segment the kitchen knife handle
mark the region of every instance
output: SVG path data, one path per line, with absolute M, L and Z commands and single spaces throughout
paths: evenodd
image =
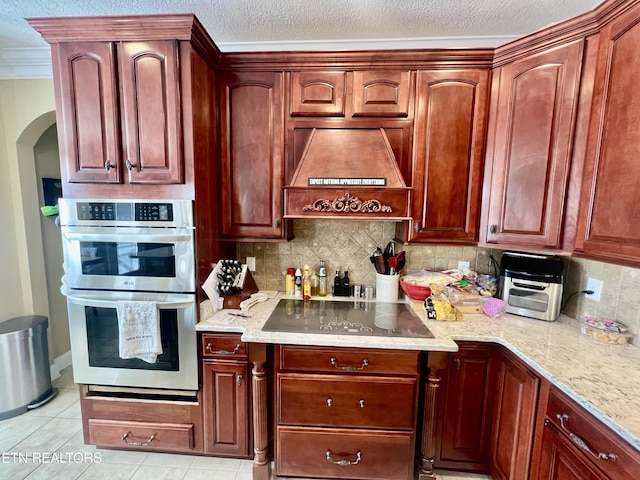
M 385 274 L 386 270 L 386 267 L 384 258 L 382 255 L 378 255 L 374 257 L 375 262 L 375 266 L 377 273 L 381 274 Z

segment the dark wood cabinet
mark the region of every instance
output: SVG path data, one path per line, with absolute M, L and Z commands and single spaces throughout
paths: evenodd
M 413 111 L 412 107 L 413 91 L 411 70 L 382 70 L 367 69 L 354 71 L 316 71 L 312 70 L 294 71 L 289 74 L 290 88 L 290 117 L 342 117 L 347 119 L 373 117 L 409 117 Z
M 485 473 L 489 471 L 489 445 L 493 402 L 495 391 L 495 347 L 491 344 L 466 343 L 460 343 L 458 352 L 448 354 L 448 364 L 446 373 L 441 386 L 443 390 L 438 399 L 438 410 L 436 432 L 437 444 L 434 468 L 470 471 Z
M 631 219 L 640 218 L 640 132 L 637 127 L 640 109 L 640 95 L 637 84 L 640 73 L 640 60 L 637 54 L 637 46 L 640 41 L 640 7 L 635 6 L 604 27 L 600 33 L 586 155 L 575 251 L 590 257 L 630 265 L 640 266 L 640 225 Z
M 154 452 L 165 452 L 191 454 L 204 454 L 201 399 L 199 392 L 183 392 L 179 395 L 163 394 L 162 390 L 152 390 L 146 393 L 131 394 L 122 397 L 115 395 L 110 387 L 87 385 L 79 386 L 84 440 L 85 444 L 105 448 Z
M 59 147 L 61 151 L 62 173 L 68 182 L 91 182 L 120 183 L 123 179 L 121 133 L 119 121 L 119 97 L 117 89 L 117 62 L 114 42 L 62 43 L 58 48 L 58 60 L 56 68 L 59 73 L 59 97 L 61 101 L 58 116 Z
M 345 114 L 346 72 L 342 71 L 335 72 L 327 71 L 295 71 L 290 73 L 290 108 L 289 115 L 294 116 L 330 116 L 343 117 Z
M 571 163 L 584 40 L 577 40 L 567 45 L 554 47 L 519 59 L 498 68 L 494 73 L 487 145 L 485 183 L 486 205 L 481 232 L 481 241 L 490 244 L 527 246 L 527 247 L 558 249 L 562 246 L 565 207 Z
M 168 40 L 143 42 L 81 42 L 61 43 L 58 48 L 56 70 L 59 74 L 60 118 L 60 135 L 65 181 L 72 183 L 184 183 L 184 171 L 182 153 L 178 56 L 177 41 Z
M 532 462 L 531 475 L 532 480 L 578 479 L 582 480 L 601 479 L 630 480 L 640 478 L 640 455 L 636 449 L 632 447 L 580 405 L 575 402 L 554 386 L 551 385 L 547 403 L 542 406 L 540 422 L 545 422 L 537 429 L 542 431 Z
M 488 104 L 489 70 L 447 70 L 441 71 L 419 71 L 417 79 L 417 102 L 414 135 L 412 225 L 399 224 L 397 235 L 412 243 L 439 242 L 476 244 L 478 237 L 478 229 L 481 198 L 485 128 Z
M 518 480 L 528 478 L 532 451 L 540 379 L 535 375 L 519 360 L 507 351 L 503 351 L 498 367 L 495 406 L 493 416 L 490 451 L 491 461 L 491 476 L 497 480 Z
M 550 423 L 545 422 L 542 441 L 543 443 L 540 470 L 537 476 L 534 480 L 600 480 L 603 478 L 600 472 L 582 459 L 575 447 L 560 435 L 558 431 Z
M 405 480 L 413 479 L 414 452 L 418 394 L 419 352 L 347 348 L 275 346 L 275 464 L 277 476 L 328 478 L 388 479 Z
M 249 399 L 250 385 L 249 367 L 247 357 L 247 346 L 242 343 L 238 334 L 206 334 L 201 334 L 202 356 L 204 443 L 205 452 L 213 455 L 249 458 L 251 441 L 250 403 Z
M 410 113 L 410 103 L 412 86 L 410 71 L 387 71 L 364 70 L 353 72 L 352 98 L 352 117 L 408 117 Z
M 221 200 L 222 236 L 232 239 L 284 239 L 288 233 L 289 227 L 283 219 L 284 153 L 283 73 L 269 72 L 242 72 L 224 74 L 221 84 L 221 151 L 222 173 L 220 180 L 222 196 Z

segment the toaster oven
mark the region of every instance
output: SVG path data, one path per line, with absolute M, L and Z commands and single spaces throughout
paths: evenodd
M 553 321 L 557 319 L 560 313 L 562 298 L 565 266 L 563 260 L 559 256 L 534 254 L 515 252 L 503 252 L 500 268 L 500 298 L 506 302 L 506 312 L 537 319 L 548 321 Z

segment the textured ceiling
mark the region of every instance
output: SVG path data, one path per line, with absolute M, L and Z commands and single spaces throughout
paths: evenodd
M 513 37 L 520 36 L 594 8 L 601 0 L 207 0 L 0 0 L 0 48 L 41 47 L 46 45 L 39 35 L 28 26 L 23 17 L 171 13 L 195 13 L 216 43 L 225 51 L 242 49 L 237 44 L 247 43 L 252 45 L 250 49 L 276 49 L 278 43 L 287 44 L 285 49 L 295 48 L 295 42 L 306 42 L 304 49 L 314 42 L 345 41 L 346 45 L 357 40 L 420 39 L 446 37 L 504 37 L 506 41 Z

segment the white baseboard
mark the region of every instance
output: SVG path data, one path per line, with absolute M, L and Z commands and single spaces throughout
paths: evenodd
M 55 380 L 61 376 L 61 371 L 72 364 L 72 359 L 71 352 L 70 350 L 55 358 L 53 362 L 50 366 L 51 380 Z

